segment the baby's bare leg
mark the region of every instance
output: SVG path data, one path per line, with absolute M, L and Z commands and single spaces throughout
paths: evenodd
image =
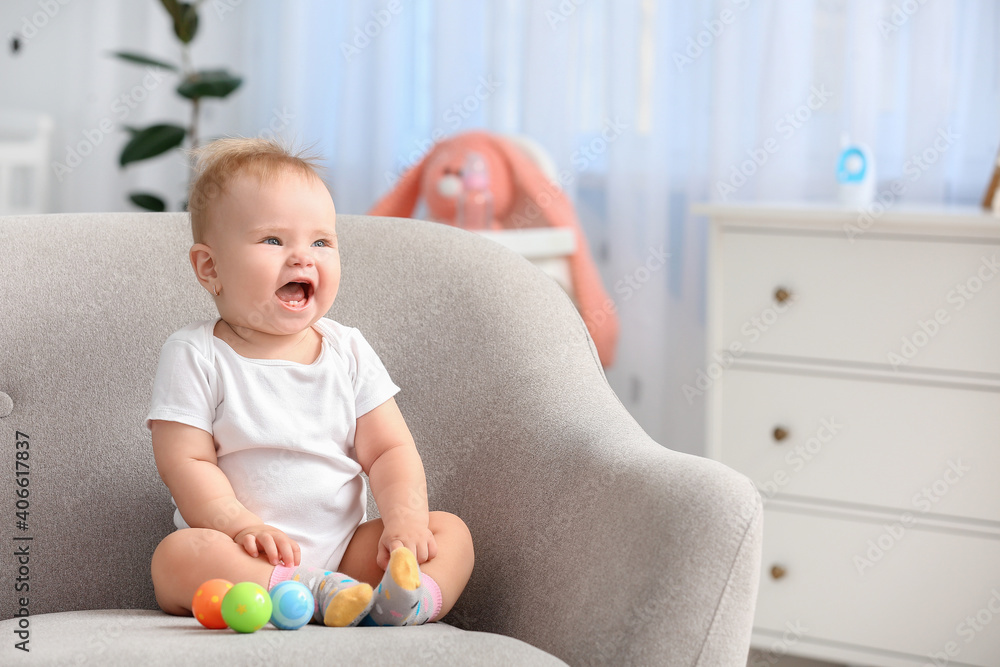
M 256 582 L 266 590 L 274 567 L 263 552 L 256 558 L 251 557 L 243 548 L 222 532 L 210 529 L 191 528 L 175 531 L 162 540 L 153 554 L 151 565 L 151 573 L 157 601 L 162 610 L 169 614 L 189 616 L 191 601 L 198 587 L 209 579 L 222 578 L 235 583 L 246 581 Z
M 419 565 L 420 571 L 431 577 L 440 587 L 442 598 L 442 607 L 435 620 L 444 617 L 457 601 L 471 576 L 474 562 L 474 551 L 471 536 L 467 527 L 459 517 L 445 512 L 429 512 L 429 528 L 435 537 L 438 553 L 436 557 Z M 359 526 L 352 538 L 338 569 L 342 573 L 369 584 L 374 588 L 380 583 L 385 573 L 377 564 L 378 542 L 382 534 L 383 526 L 381 519 L 374 519 Z

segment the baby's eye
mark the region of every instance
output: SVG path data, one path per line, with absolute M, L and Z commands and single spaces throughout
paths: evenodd
M 328 239 L 321 239 L 323 240 L 318 240 L 314 243 L 318 244 L 322 244 L 322 247 L 325 247 L 330 248 L 335 247 L 335 243 Z
M 269 237 L 263 240 L 264 243 L 269 243 L 267 242 L 273 240 L 276 241 L 280 246 L 280 240 L 279 240 L 275 237 Z

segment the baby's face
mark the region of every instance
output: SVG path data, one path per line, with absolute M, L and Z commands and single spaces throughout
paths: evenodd
M 341 271 L 335 224 L 336 214 L 333 202 L 326 188 L 318 178 L 309 178 L 287 171 L 271 183 L 261 184 L 253 177 L 240 177 L 231 183 L 216 206 L 206 240 L 212 250 L 220 293 L 216 301 L 221 316 L 229 324 L 272 335 L 296 334 L 308 328 L 330 310 L 338 291 Z

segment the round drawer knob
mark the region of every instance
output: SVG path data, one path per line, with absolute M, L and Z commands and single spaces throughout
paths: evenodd
M 774 296 L 775 300 L 779 303 L 784 303 L 791 298 L 791 293 L 783 287 L 780 287 L 775 290 Z
M 788 437 L 789 433 L 785 428 L 779 426 L 774 428 L 773 432 L 773 436 L 774 440 L 779 442 L 784 440 Z
M 773 565 L 770 571 L 770 573 L 773 579 L 778 580 L 782 579 L 787 573 L 785 568 L 779 565 Z

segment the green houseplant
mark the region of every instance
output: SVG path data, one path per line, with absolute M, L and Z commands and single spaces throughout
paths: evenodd
M 171 123 L 158 123 L 142 128 L 125 126 L 130 136 L 119 157 L 120 168 L 124 169 L 127 165 L 155 157 L 178 148 L 188 139 L 191 148 L 198 147 L 198 129 L 202 98 L 225 98 L 238 89 L 243 79 L 223 69 L 196 70 L 191 63 L 190 44 L 197 33 L 199 21 L 198 6 L 204 1 L 182 2 L 175 0 L 159 0 L 172 19 L 174 33 L 180 42 L 182 61 L 180 65 L 133 52 L 116 52 L 111 54 L 133 64 L 162 68 L 180 75 L 180 81 L 176 89 L 177 94 L 189 101 L 191 105 L 190 119 L 187 126 Z M 151 211 L 166 211 L 166 201 L 158 195 L 150 192 L 131 192 L 128 198 L 136 205 Z M 180 207 L 183 211 L 186 207 L 186 201 Z

